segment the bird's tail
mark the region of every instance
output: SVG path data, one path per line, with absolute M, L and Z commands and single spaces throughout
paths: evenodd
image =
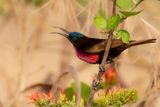
M 150 39 L 137 41 L 133 41 L 129 43 L 129 47 L 139 45 L 151 43 L 155 43 L 156 39 L 154 38 L 155 39 Z

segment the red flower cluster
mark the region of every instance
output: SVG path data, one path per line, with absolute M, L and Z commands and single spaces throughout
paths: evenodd
M 42 99 L 44 99 L 48 101 L 51 101 L 53 98 L 53 96 L 51 92 L 47 93 L 49 94 L 43 93 L 34 93 L 30 96 L 29 97 L 30 101 L 32 102 L 36 102 Z

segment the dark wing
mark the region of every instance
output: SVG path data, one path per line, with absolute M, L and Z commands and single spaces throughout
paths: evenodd
M 102 43 L 104 40 L 105 39 L 99 39 L 87 37 L 88 36 L 83 35 L 83 37 L 78 39 L 77 38 L 76 44 L 76 48 L 77 48 L 81 50 L 86 50 L 91 48 L 97 45 L 98 44 Z
M 106 44 L 106 39 L 91 39 L 90 43 L 91 42 L 92 42 L 96 41 L 101 40 L 101 42 L 93 44 L 92 46 L 86 47 L 82 50 L 84 50 L 84 52 L 92 54 L 101 52 L 105 50 Z M 120 46 L 125 45 L 120 39 L 113 39 L 112 41 L 111 48 L 115 48 Z
M 156 39 L 154 38 L 152 39 L 140 40 L 138 41 L 132 40 L 128 43 L 130 44 L 126 44 L 121 41 L 123 40 L 117 39 L 112 39 L 111 49 L 114 50 L 116 49 L 117 50 L 120 52 L 121 52 L 126 49 L 132 46 L 140 45 L 145 44 L 151 43 L 155 43 Z M 106 44 L 106 40 L 104 39 L 100 39 L 100 40 L 102 41 L 89 47 L 86 47 L 84 50 L 84 52 L 92 54 L 97 53 L 99 53 L 105 50 Z M 99 39 L 96 39 L 98 42 Z
M 79 39 L 78 40 L 76 44 L 77 45 L 76 47 L 81 50 L 87 53 L 92 54 L 98 53 L 104 51 L 106 46 L 106 39 L 95 38 L 91 38 L 84 35 L 83 34 L 83 38 Z M 123 43 L 121 39 L 112 39 L 111 49 L 112 48 L 116 48 L 122 46 L 127 46 L 127 45 Z M 134 42 L 135 41 L 130 41 L 130 43 Z

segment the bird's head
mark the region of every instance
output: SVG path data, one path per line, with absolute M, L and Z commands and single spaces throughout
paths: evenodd
M 55 26 L 54 28 L 57 28 L 63 31 L 65 33 L 53 32 L 50 33 L 62 35 L 63 36 L 69 40 L 74 46 L 78 45 L 79 42 L 83 39 L 84 35 L 78 32 L 70 32 L 60 27 Z

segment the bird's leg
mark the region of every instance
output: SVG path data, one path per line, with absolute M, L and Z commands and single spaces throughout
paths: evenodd
M 114 63 L 113 59 L 110 59 L 110 63 Z
M 97 77 L 94 81 L 93 79 L 92 85 L 92 89 L 96 91 L 98 90 L 102 79 L 101 78 L 105 71 L 106 71 L 105 66 L 103 66 L 99 65 L 99 72 Z
M 92 85 L 92 89 L 94 90 L 98 90 L 100 83 L 102 79 L 101 78 L 106 70 L 106 66 L 99 65 L 99 76 L 98 74 L 97 79 L 93 80 Z M 106 64 L 109 64 L 114 62 L 112 58 L 110 57 L 109 56 L 109 61 L 106 62 Z
M 114 62 L 112 58 L 110 57 L 108 57 L 109 61 L 107 61 L 107 64 L 113 63 Z
M 104 73 L 106 70 L 107 69 L 103 66 L 99 65 L 99 72 L 100 72 Z M 107 62 L 106 60 L 106 64 L 109 64 L 114 63 L 113 59 L 110 57 L 109 57 Z

